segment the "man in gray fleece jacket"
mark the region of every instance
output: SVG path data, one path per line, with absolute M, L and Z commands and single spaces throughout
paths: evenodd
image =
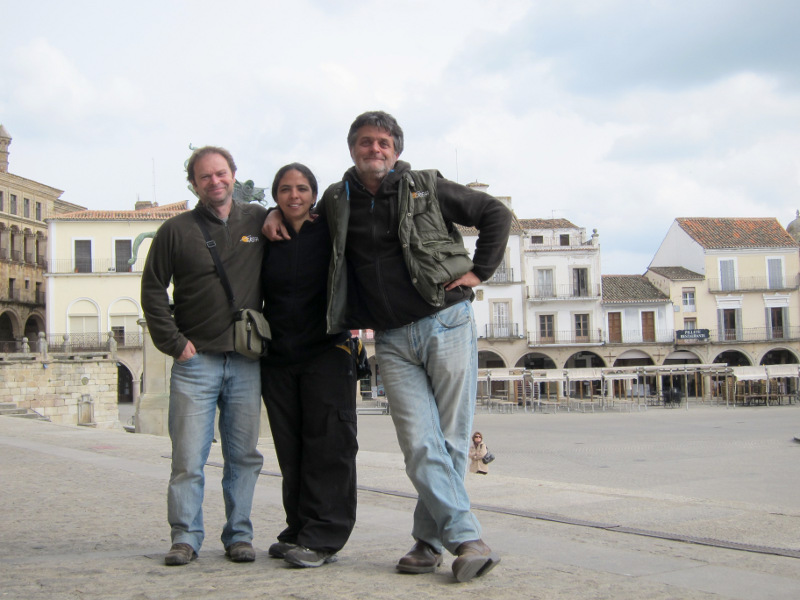
M 233 324 L 234 310 L 244 308 L 262 309 L 260 274 L 264 240 L 260 231 L 266 212 L 260 205 L 233 202 L 236 165 L 227 149 L 208 146 L 195 150 L 187 165 L 188 178 L 200 200 L 196 208 L 166 220 L 159 229 L 151 245 L 142 278 L 141 301 L 150 333 L 157 348 L 174 358 L 170 382 L 169 431 L 172 442 L 172 472 L 168 488 L 168 518 L 171 528 L 172 545 L 165 557 L 166 565 L 184 565 L 195 559 L 204 539 L 202 511 L 204 468 L 213 438 L 216 409 L 220 409 L 219 430 L 225 463 L 222 484 L 227 521 L 221 536 L 227 557 L 236 562 L 254 561 L 253 532 L 250 515 L 255 484 L 264 460 L 256 448 L 260 421 L 260 363 L 234 352 Z M 202 219 L 217 249 L 233 291 L 235 306 L 231 305 L 195 217 Z M 172 281 L 174 309 L 170 306 L 168 289 Z

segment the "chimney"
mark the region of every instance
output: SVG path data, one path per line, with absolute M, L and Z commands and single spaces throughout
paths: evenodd
M 7 173 L 9 164 L 9 152 L 8 148 L 12 139 L 10 135 L 3 125 L 0 123 L 0 173 Z
M 477 181 L 466 184 L 467 187 L 486 193 L 488 189 L 489 185 L 487 184 L 481 183 L 476 180 Z
M 153 202 L 149 201 L 142 201 L 138 200 L 135 204 L 135 211 L 145 210 L 154 207 Z

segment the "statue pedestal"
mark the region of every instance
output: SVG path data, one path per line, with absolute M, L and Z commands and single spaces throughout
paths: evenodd
M 135 402 L 135 424 L 137 433 L 145 433 L 155 435 L 168 436 L 169 385 L 172 362 L 172 358 L 163 354 L 155 347 L 149 334 L 145 319 L 137 321 L 143 330 L 143 380 L 142 385 L 143 391 Z

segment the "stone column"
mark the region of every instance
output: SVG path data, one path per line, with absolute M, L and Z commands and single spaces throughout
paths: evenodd
M 134 382 L 134 397 L 136 432 L 164 436 L 168 436 L 169 384 L 172 358 L 161 353 L 154 345 L 144 319 L 140 319 L 138 323 L 143 329 L 143 393 L 137 395 L 138 382 Z

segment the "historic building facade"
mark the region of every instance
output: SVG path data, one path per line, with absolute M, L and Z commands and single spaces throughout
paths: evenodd
M 48 242 L 46 219 L 59 214 L 84 208 L 59 199 L 63 191 L 27 178 L 9 172 L 10 145 L 12 138 L 4 126 L 0 123 L 0 352 L 16 352 L 22 348 L 23 338 L 27 338 L 30 344 L 35 344 L 39 332 L 44 332 L 46 327 L 45 310 L 46 298 L 44 280 Z

